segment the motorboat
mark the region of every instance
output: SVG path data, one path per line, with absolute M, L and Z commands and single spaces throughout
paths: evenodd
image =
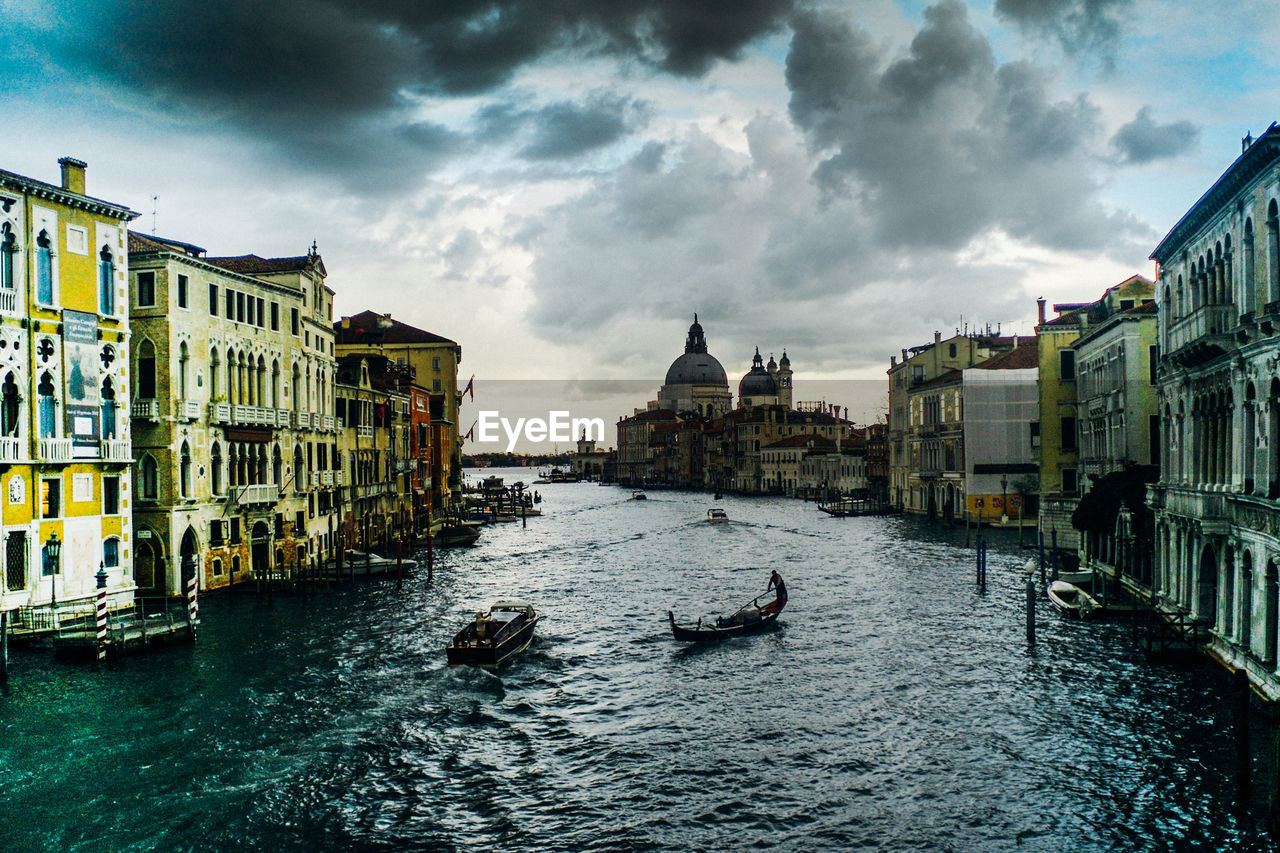
M 1048 597 L 1055 608 L 1065 616 L 1072 618 L 1089 619 L 1102 610 L 1102 605 L 1092 596 L 1079 587 L 1066 581 L 1058 580 L 1051 583 L 1048 589 Z
M 473 620 L 456 633 L 446 650 L 449 665 L 468 665 L 486 668 L 497 668 L 528 646 L 532 640 L 537 622 L 543 617 L 529 603 L 518 600 L 504 600 L 496 603 L 486 612 L 478 612 Z
M 724 509 L 720 508 L 712 508 L 707 510 L 706 520 L 710 523 L 727 523 L 729 519 Z

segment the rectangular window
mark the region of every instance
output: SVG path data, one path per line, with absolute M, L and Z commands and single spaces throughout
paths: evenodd
M 56 518 L 61 516 L 61 479 L 41 479 L 41 518 Z
M 265 314 L 265 300 L 260 297 L 255 298 L 256 304 L 256 312 L 257 325 L 260 327 L 265 327 L 266 323 Z
M 1060 381 L 1074 381 L 1076 378 L 1076 371 L 1075 354 L 1074 350 L 1064 349 L 1059 352 L 1060 360 Z
M 120 478 L 115 476 L 104 476 L 102 482 L 102 514 L 107 515 L 115 515 L 120 513 Z
M 229 288 L 225 290 L 225 309 L 224 316 L 230 320 L 235 320 L 235 292 Z
M 184 275 L 177 275 L 177 307 L 185 309 L 189 307 L 189 284 L 188 277 Z
M 299 326 L 299 309 L 295 308 L 291 308 L 291 334 L 298 337 L 300 331 Z
M 270 306 L 270 327 L 272 331 L 279 331 L 279 304 L 273 301 Z
M 1029 422 L 1031 448 L 1037 448 L 1040 446 L 1040 423 L 1036 421 Z
M 251 295 L 247 295 L 246 318 L 245 322 L 250 325 L 255 325 L 255 298 Z
M 214 317 L 218 316 L 218 309 L 219 305 L 218 296 L 218 286 L 213 283 L 209 283 L 208 287 L 209 291 L 209 312 L 210 316 Z
M 442 384 L 440 379 L 434 379 L 432 389 L 434 393 L 441 393 L 442 389 Z
M 305 535 L 306 527 L 306 512 L 303 510 L 298 510 L 296 513 L 293 531 L 294 537 L 300 537 Z
M 432 362 L 432 368 L 435 372 L 440 370 L 440 357 L 433 357 Z
M 1062 490 L 1064 494 L 1075 494 L 1078 489 L 1077 473 L 1075 469 L 1070 468 L 1066 468 L 1061 470 L 1062 478 Z
M 230 544 L 234 545 L 239 544 L 241 540 L 240 535 L 240 519 L 236 517 L 229 518 L 230 528 Z
M 106 569 L 114 568 L 119 566 L 119 540 L 115 538 L 105 539 L 103 546 L 103 564 Z
M 1077 448 L 1076 417 L 1061 417 L 1061 439 L 1060 446 L 1062 450 L 1074 450 Z
M 1149 383 L 1152 385 L 1158 385 L 1158 380 L 1159 349 L 1158 345 L 1151 345 L 1149 348 Z
M 246 311 L 245 310 L 245 294 L 237 291 L 236 296 L 236 321 L 241 323 L 245 322 Z
M 155 273 L 152 271 L 138 272 L 136 280 L 136 299 L 138 307 L 153 307 L 155 304 Z
M 1131 309 L 1135 307 L 1135 301 L 1132 299 L 1122 299 L 1119 303 L 1120 310 L 1123 311 Z
M 222 546 L 224 539 L 223 526 L 224 522 L 220 520 L 212 520 L 210 528 L 210 544 L 215 547 Z

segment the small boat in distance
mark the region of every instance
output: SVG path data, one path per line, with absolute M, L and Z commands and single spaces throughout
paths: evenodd
M 1051 583 L 1048 590 L 1048 597 L 1055 608 L 1065 616 L 1072 618 L 1089 619 L 1102 610 L 1100 603 L 1086 592 L 1073 584 L 1059 580 Z
M 634 490 L 631 496 L 631 500 L 646 500 L 647 498 L 646 494 L 641 490 Z
M 712 508 L 707 511 L 706 520 L 711 523 L 725 523 L 729 520 L 726 512 L 721 508 Z
M 514 655 L 524 650 L 531 642 L 536 624 L 543 616 L 525 601 L 506 600 L 495 603 L 488 612 L 477 613 L 474 619 L 457 633 L 446 650 L 449 665 L 470 665 L 485 668 L 497 668 Z
M 678 625 L 671 610 L 667 612 L 674 639 L 683 642 L 712 642 L 731 637 L 762 632 L 775 627 L 779 615 L 787 603 L 786 586 L 775 571 L 771 577 L 769 586 L 766 591 L 729 616 L 716 617 L 713 624 L 704 625 L 701 617 L 693 627 Z M 776 586 L 774 599 L 761 606 L 760 599 L 766 597 Z

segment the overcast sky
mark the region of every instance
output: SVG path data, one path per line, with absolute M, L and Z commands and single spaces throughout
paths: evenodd
M 808 2 L 804 0 L 332 0 L 94 3 L 0 1 L 4 132 L 0 137 L 0 167 L 55 183 L 62 154 L 88 160 L 88 192 L 139 210 L 135 229 L 202 245 L 213 254 L 297 255 L 317 240 L 342 314 L 377 309 L 462 343 L 464 379 L 660 379 L 680 349 L 694 310 L 735 386 L 753 351 L 789 353 L 798 378 L 882 378 L 890 355 L 967 323 L 1030 334 L 1038 295 L 1052 302 L 1092 299 L 1133 273 L 1152 274 L 1151 248 L 1240 152 L 1240 138 L 1280 118 L 1280 18 L 1271 2 L 1243 0 L 1226 10 L 1167 0 L 1057 0 Z

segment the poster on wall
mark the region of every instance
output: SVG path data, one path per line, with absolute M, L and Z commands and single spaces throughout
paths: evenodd
M 63 310 L 63 332 L 64 376 L 66 380 L 65 435 L 72 439 L 72 456 L 76 458 L 99 457 L 100 421 L 99 378 L 99 362 L 97 332 L 97 315 L 69 310 Z

